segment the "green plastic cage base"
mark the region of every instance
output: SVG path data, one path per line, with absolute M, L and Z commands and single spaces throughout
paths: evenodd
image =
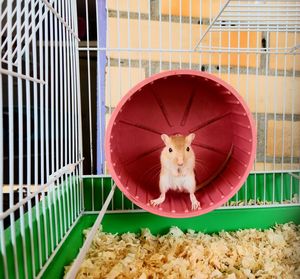
M 24 233 L 25 237 L 23 238 L 26 246 L 26 251 L 28 278 L 32 278 L 32 258 L 33 256 L 36 265 L 35 274 L 37 275 L 40 271 L 39 266 L 45 264 L 47 258 L 46 253 L 46 246 L 45 233 L 50 236 L 50 227 L 54 230 L 55 226 L 53 219 L 50 223 L 49 212 L 51 210 L 53 215 L 54 209 L 58 212 L 64 212 L 68 213 L 70 209 L 62 203 L 58 202 L 59 197 L 64 199 L 68 191 L 70 198 L 69 203 L 75 204 L 79 198 L 79 195 L 71 194 L 76 192 L 69 186 L 75 184 L 68 183 L 68 180 L 60 185 L 60 191 L 55 191 L 55 197 L 51 196 L 50 200 L 48 196 L 45 196 L 44 201 L 38 202 L 36 206 L 32 207 L 31 211 L 32 213 L 32 230 L 30 227 L 29 213 L 28 212 L 24 214 L 24 225 L 25 229 Z M 25 268 L 23 262 L 23 248 L 21 227 L 20 218 L 14 222 L 15 229 L 16 247 L 16 251 L 18 263 L 19 277 L 20 279 L 25 278 Z M 9 227 L 4 231 L 5 237 L 6 254 L 8 273 L 10 279 L 16 278 L 12 240 L 11 227 Z M 67 226 L 62 221 L 63 213 L 57 214 L 57 230 L 58 232 L 67 230 Z M 3 263 L 2 253 L 0 253 L 0 278 L 4 278 L 4 261 Z M 61 241 L 62 237 L 59 232 L 57 236 L 54 232 L 53 237 L 54 243 L 59 243 Z M 66 224 L 71 223 L 71 218 L 70 214 L 66 214 Z M 73 177 L 72 180 L 79 185 L 79 177 Z M 43 215 L 43 202 L 46 204 L 45 215 Z M 31 252 L 31 236 L 34 249 L 34 253 Z M 51 247 L 50 238 L 48 236 L 48 247 Z M 38 247 L 40 248 L 41 253 L 39 258 Z M 40 226 L 38 226 L 37 216 L 39 218 Z M 40 244 L 38 240 L 38 233 L 40 236 Z M 50 207 L 48 207 L 49 200 L 50 202 Z M 45 226 L 48 231 L 45 232 Z M 81 209 L 77 209 L 78 213 Z
M 149 228 L 153 234 L 166 234 L 171 226 L 177 226 L 183 230 L 191 229 L 208 233 L 218 232 L 223 230 L 228 231 L 251 228 L 264 229 L 269 228 L 276 224 L 282 224 L 290 221 L 300 225 L 300 206 L 294 207 L 268 208 L 240 209 L 220 209 L 201 216 L 185 219 L 177 219 L 161 217 L 150 213 L 114 213 L 105 215 L 102 223 L 103 231 L 114 233 L 124 233 L 128 231 L 138 233 L 141 228 Z M 81 217 L 76 226 L 71 233 L 47 269 L 42 278 L 52 279 L 55 278 L 62 278 L 64 274 L 64 266 L 69 265 L 75 258 L 83 244 L 83 230 L 91 227 L 96 219 L 97 215 L 88 214 Z
M 205 215 L 186 219 L 170 219 L 143 212 L 121 213 L 107 213 L 102 222 L 104 231 L 114 233 L 139 232 L 141 228 L 147 227 L 155 234 L 165 234 L 171 226 L 177 226 L 183 230 L 192 229 L 208 233 L 217 232 L 223 230 L 229 231 L 249 228 L 266 229 L 277 223 L 295 222 L 300 225 L 300 205 L 296 206 L 286 206 L 263 208 L 239 208 L 231 209 L 225 208 L 216 210 Z M 249 176 L 246 183 L 231 201 L 252 199 L 274 201 L 288 200 L 295 195 L 299 195 L 299 181 L 287 174 L 258 174 Z M 83 243 L 83 230 L 92 226 L 97 216 L 96 214 L 83 214 L 78 221 L 62 245 L 44 273 L 43 278 L 62 278 L 64 273 L 64 266 L 69 265 L 76 256 Z M 84 205 L 86 211 L 92 211 L 92 197 L 94 197 L 94 210 L 99 212 L 111 188 L 112 181 L 109 177 L 101 178 L 84 178 Z M 40 260 L 36 251 L 33 255 L 36 263 L 44 265 L 46 261 L 44 230 L 44 219 L 42 215 L 43 211 L 41 203 L 32 208 L 33 228 L 32 233 L 35 250 L 39 245 L 37 236 L 38 232 L 36 218 L 40 215 L 41 229 L 41 253 Z M 131 209 L 136 208 L 117 188 L 108 210 Z M 5 237 L 8 267 L 10 278 L 15 278 L 13 251 L 11 240 L 11 231 L 8 227 L 5 232 Z M 17 251 L 20 275 L 20 279 L 25 278 L 22 254 L 22 242 L 20 226 L 20 220 L 16 220 L 15 224 Z M 32 254 L 30 250 L 30 232 L 28 220 L 28 213 L 24 214 L 27 263 L 29 274 L 28 278 L 32 278 L 32 267 L 30 261 Z M 49 228 L 55 225 L 49 221 L 49 208 L 46 208 L 46 221 L 47 235 L 51 234 Z M 69 183 L 65 183 L 61 188 L 61 194 L 74 191 L 68 187 Z M 52 213 L 55 207 L 58 211 L 64 208 L 52 200 L 51 207 Z M 0 253 L 0 278 L 3 278 L 3 262 L 2 253 Z M 73 204 L 80 196 L 75 194 Z M 60 216 L 58 216 L 58 229 L 60 229 Z M 264 192 L 264 180 L 268 184 Z M 60 242 L 62 237 L 53 240 Z M 68 213 L 67 222 L 71 221 Z M 37 266 L 36 275 L 40 271 Z M 47 196 L 44 203 L 48 204 Z M 50 241 L 48 237 L 48 245 L 50 248 Z M 67 213 L 69 208 L 65 207 Z M 58 193 L 55 198 L 58 199 Z

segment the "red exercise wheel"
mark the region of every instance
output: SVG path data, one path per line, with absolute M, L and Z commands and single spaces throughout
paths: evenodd
M 131 89 L 122 99 L 114 110 L 107 129 L 105 146 L 108 166 L 111 175 L 119 188 L 133 203 L 146 210 L 158 215 L 177 218 L 197 216 L 213 210 L 225 203 L 238 191 L 246 179 L 252 167 L 256 148 L 256 135 L 254 122 L 251 114 L 243 100 L 236 90 L 222 80 L 210 74 L 189 70 L 177 70 L 159 73 L 144 80 Z M 164 145 L 161 139 L 160 135 L 164 133 L 169 135 L 178 134 L 186 135 L 192 132 L 196 134 L 192 145 L 196 158 L 195 176 L 198 184 L 207 182 L 203 188 L 196 192 L 196 196 L 201 204 L 201 209 L 192 212 L 188 194 L 169 191 L 163 204 L 159 207 L 154 207 L 150 205 L 149 201 L 159 196 L 160 153 Z

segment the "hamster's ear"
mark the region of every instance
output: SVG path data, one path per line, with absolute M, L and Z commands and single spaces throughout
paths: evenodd
M 170 138 L 168 138 L 170 137 L 165 134 L 163 134 L 162 133 L 161 138 L 165 144 L 166 146 L 168 143 Z
M 188 145 L 190 145 L 194 139 L 195 138 L 195 134 L 193 133 L 192 133 L 187 136 L 186 137 L 186 141 Z

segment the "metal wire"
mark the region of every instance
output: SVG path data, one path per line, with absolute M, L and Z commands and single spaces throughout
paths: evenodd
M 260 3 L 257 1 L 248 1 L 226 0 L 222 7 L 197 43 L 194 49 L 198 49 L 207 34 L 211 34 L 211 32 L 237 30 L 249 31 L 253 30 L 266 31 L 283 31 L 281 32 L 293 31 L 300 32 L 300 20 L 299 16 L 300 8 L 300 1 L 289 1 L 284 5 L 278 1 L 264 1 Z M 290 52 L 297 46 L 295 45 L 290 48 Z M 246 1 L 246 4 L 242 3 Z
M 82 174 L 82 155 L 80 103 L 79 59 L 76 54 L 78 50 L 77 21 L 76 6 L 73 1 L 15 0 L 11 1 L 0 1 L 0 61 L 0 228 L 0 247 L 3 260 L 3 278 L 34 278 L 43 272 L 82 212 L 84 206 L 80 202 L 82 194 L 82 185 L 77 178 Z M 9 224 L 10 238 L 5 235 L 4 228 Z M 8 260 L 13 263 L 13 272 L 8 265 Z M 14 257 L 7 260 L 7 251 Z M 3 203 L 7 195 L 9 206 Z M 71 211 L 67 216 L 66 212 L 67 208 Z
M 5 238 L 4 229 L 4 220 L 0 220 L 0 237 L 1 251 L 3 259 L 3 264 L 4 274 L 5 278 L 8 278 L 7 255 Z M 4 167 L 3 160 L 4 154 L 3 149 L 3 142 L 4 140 L 2 136 L 0 138 L 0 213 L 2 213 L 4 208 L 3 201 L 3 186 L 4 180 L 3 182 Z M 4 120 L 3 113 L 3 94 L 1 89 L 0 91 L 0 134 L 3 135 L 3 118 Z M 0 71 L 0 88 L 4 87 L 3 86 L 3 81 L 2 74 Z M 5 8 L 3 12 L 2 5 L 0 5 L 0 14 L 2 14 L 5 10 Z M 2 20 L 0 20 L 0 25 L 1 29 L 3 28 L 2 24 Z M 2 36 L 0 36 L 0 43 L 2 46 Z

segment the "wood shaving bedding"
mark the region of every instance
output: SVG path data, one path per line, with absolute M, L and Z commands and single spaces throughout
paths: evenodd
M 289 200 L 284 200 L 280 202 L 276 201 L 271 201 L 265 200 L 267 201 L 262 201 L 258 199 L 254 200 L 255 199 L 251 199 L 247 201 L 240 200 L 236 201 L 230 201 L 225 204 L 226 206 L 230 206 L 230 207 L 234 206 L 238 206 L 261 205 L 266 205 L 285 204 L 290 204 L 299 203 L 299 196 L 298 194 L 294 194 L 292 198 Z
M 225 278 L 229 279 L 248 278 L 300 278 L 300 226 L 292 223 L 277 225 L 271 229 L 263 230 L 249 229 L 232 232 L 223 232 L 211 235 L 189 230 L 185 234 L 177 227 L 171 228 L 168 234 L 161 236 L 155 236 L 147 229 L 142 229 L 140 234 L 127 233 L 120 235 L 98 231 L 96 236 L 77 275 L 76 279 L 95 278 L 119 279 L 132 278 L 144 279 L 173 278 L 193 278 L 197 279 L 212 278 Z

